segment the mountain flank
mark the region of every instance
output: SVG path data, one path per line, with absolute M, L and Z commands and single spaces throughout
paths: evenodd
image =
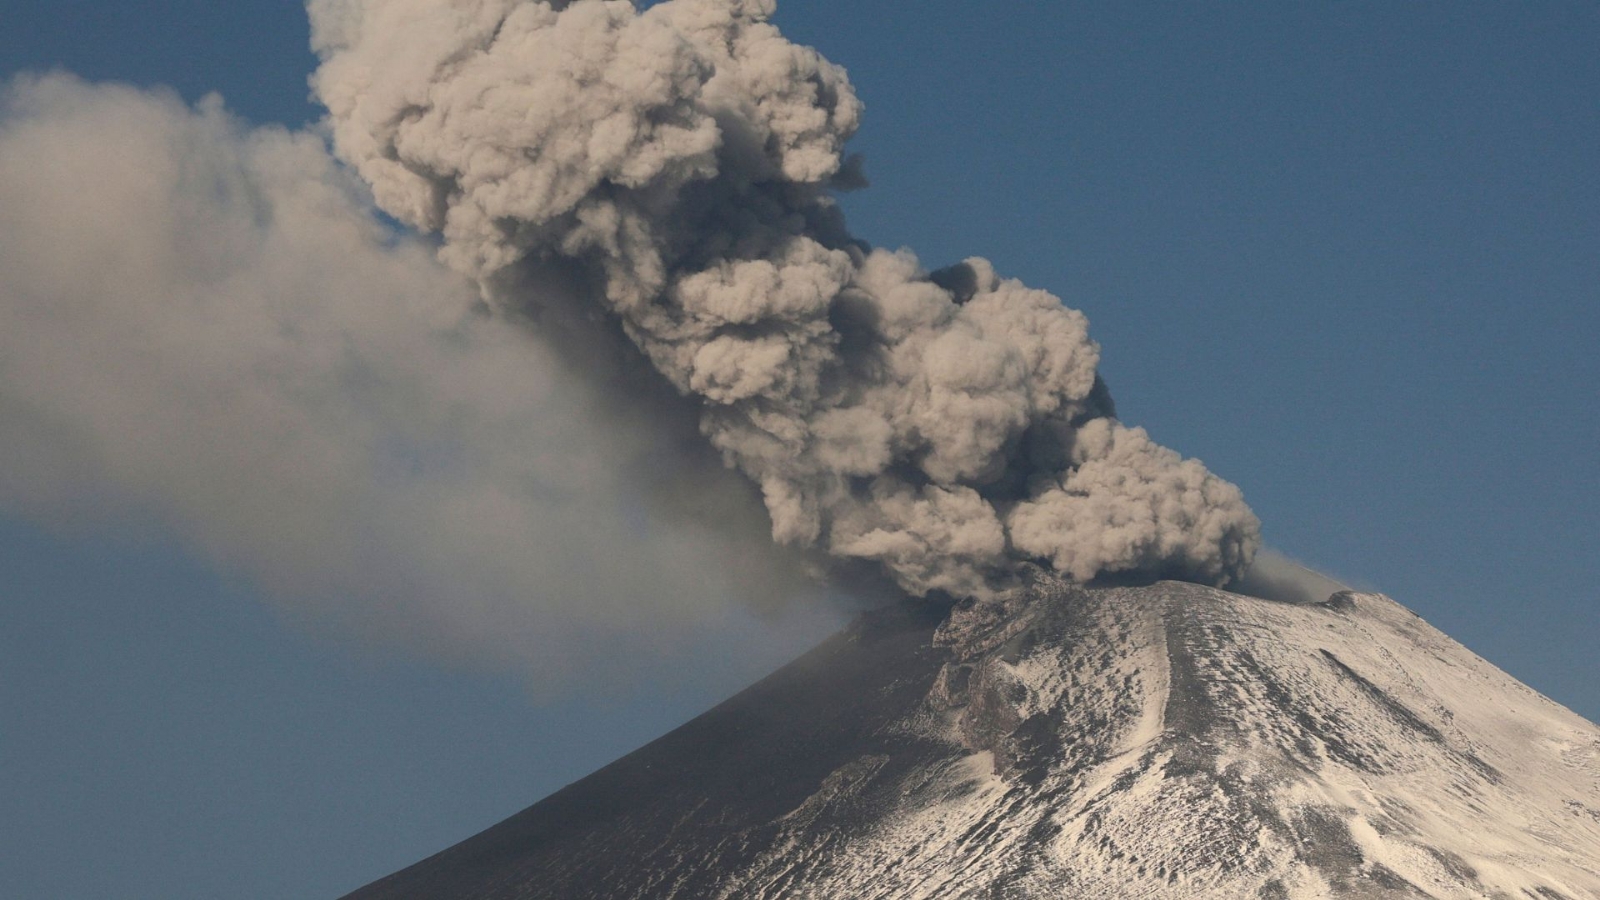
M 1179 582 L 1087 589 L 1039 573 L 1028 586 L 995 601 L 944 610 L 908 606 L 871 613 L 802 658 L 690 723 L 474 837 L 348 896 L 350 900 L 531 900 L 535 898 L 819 898 L 1102 898 L 1311 900 L 1315 898 L 1469 898 L 1577 900 L 1600 897 L 1600 729 L 1535 693 L 1382 595 L 1341 592 L 1320 603 L 1291 605 Z

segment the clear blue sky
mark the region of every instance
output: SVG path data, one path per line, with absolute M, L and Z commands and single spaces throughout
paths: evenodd
M 1590 3 L 1009 3 L 789 0 L 779 25 L 847 67 L 869 110 L 859 141 L 874 187 L 847 200 L 854 231 L 877 244 L 913 246 L 930 265 L 977 254 L 1088 312 L 1122 416 L 1242 486 L 1276 548 L 1402 601 L 1482 655 L 1590 719 L 1600 718 L 1600 362 L 1600 9 Z M 249 588 L 141 532 L 65 534 L 0 510 L 0 897 L 329 898 L 465 837 L 696 713 L 793 649 L 793 636 L 739 665 L 704 664 L 681 685 L 644 686 L 623 700 L 580 693 L 535 699 L 515 677 L 444 668 L 287 625 Z M 252 122 L 308 121 L 305 16 L 289 1 L 0 0 L 0 74 L 61 67 L 89 78 L 171 85 L 192 100 L 213 89 Z

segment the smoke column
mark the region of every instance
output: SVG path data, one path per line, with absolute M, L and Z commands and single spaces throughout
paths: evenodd
M 778 543 L 880 564 L 905 591 L 979 595 L 1003 583 L 1022 561 L 1040 561 L 1079 581 L 1119 572 L 1226 584 L 1245 572 L 1259 543 L 1259 525 L 1237 488 L 1115 419 L 1084 316 L 1049 294 L 1001 277 L 981 258 L 930 273 L 912 254 L 872 248 L 848 233 L 833 193 L 863 185 L 858 165 L 844 151 L 864 111 L 841 68 L 785 38 L 770 22 L 773 0 L 671 0 L 641 9 L 621 0 L 309 0 L 314 46 L 323 61 L 312 82 L 327 109 L 336 152 L 368 182 L 380 207 L 409 226 L 441 236 L 440 259 L 476 281 L 490 306 L 571 335 L 569 361 L 611 390 L 649 394 L 655 387 L 618 374 L 629 366 L 595 331 L 618 333 L 696 410 L 700 429 L 724 460 L 758 485 Z
M 907 592 L 983 596 L 1035 561 L 1079 580 L 1120 573 L 1227 583 L 1248 567 L 1259 527 L 1235 488 L 1116 420 L 1083 315 L 973 259 L 930 273 L 909 252 L 876 250 L 849 234 L 833 198 L 864 181 L 844 149 L 863 112 L 842 71 L 774 29 L 768 2 L 670 0 L 642 11 L 627 3 L 488 0 L 314 0 L 309 7 L 322 63 L 313 84 L 330 111 L 326 134 L 246 127 L 210 98 L 191 108 L 167 92 L 85 83 L 65 75 L 18 78 L 0 90 L 0 513 L 177 543 L 262 588 L 292 614 L 476 664 L 516 668 L 544 686 L 714 646 L 716 659 L 760 650 L 750 614 L 783 608 L 830 617 L 814 575 L 833 576 L 866 603 L 884 574 Z M 424 235 L 395 234 L 372 202 Z

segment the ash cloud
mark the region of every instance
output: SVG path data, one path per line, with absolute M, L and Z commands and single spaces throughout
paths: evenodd
M 704 646 L 704 634 L 741 629 L 750 608 L 775 608 L 800 593 L 814 593 L 796 559 L 771 547 L 760 502 L 737 476 L 679 446 L 702 438 L 593 414 L 605 406 L 590 383 L 574 379 L 550 347 L 519 324 L 483 308 L 475 287 L 434 260 L 434 248 L 387 232 L 319 136 L 273 128 L 253 130 L 230 118 L 213 97 L 192 109 L 170 94 L 49 76 L 13 82 L 0 101 L 0 509 L 65 526 L 160 531 L 291 602 L 290 611 L 463 660 L 514 668 L 545 684 L 627 668 L 630 661 Z M 719 653 L 763 652 L 737 643 Z
M 876 249 L 850 235 L 834 197 L 865 182 L 845 148 L 863 112 L 841 68 L 782 37 L 761 0 L 668 0 L 641 10 L 626 2 L 488 0 L 310 0 L 315 45 L 323 60 L 312 85 L 330 111 L 325 134 L 243 126 L 212 97 L 191 108 L 170 94 L 49 76 L 11 82 L 0 101 L 0 511 L 71 526 L 142 528 L 179 541 L 285 599 L 295 613 L 465 660 L 519 668 L 541 683 L 716 646 L 716 657 L 762 651 L 730 636 L 831 578 L 871 595 L 883 574 L 906 593 L 984 596 L 1036 561 L 1078 580 L 1131 575 L 1226 583 L 1248 569 L 1259 526 L 1235 487 L 1117 420 L 1084 315 L 972 258 L 931 272 L 911 252 Z M 424 233 L 394 234 L 377 209 Z
M 1258 552 L 1250 569 L 1228 589 L 1237 593 L 1290 604 L 1322 603 L 1335 593 L 1352 589 L 1349 585 L 1313 569 L 1275 550 L 1264 548 Z
M 981 258 L 931 273 L 910 252 L 873 249 L 848 233 L 833 193 L 862 184 L 858 163 L 844 153 L 864 111 L 841 68 L 787 39 L 770 23 L 772 0 L 668 0 L 641 10 L 629 2 L 494 0 L 309 0 L 314 42 L 322 61 L 312 85 L 328 108 L 336 152 L 370 184 L 378 205 L 397 219 L 441 238 L 440 259 L 477 282 L 490 307 L 582 335 L 575 347 L 608 346 L 597 333 L 613 328 L 682 396 L 710 444 L 760 488 L 776 542 L 882 566 L 906 592 L 978 595 L 1005 583 L 1021 561 L 1038 560 L 1077 580 L 1131 573 L 1225 584 L 1245 572 L 1259 543 L 1259 526 L 1237 488 L 1115 419 L 1084 316 L 1049 294 L 1002 277 Z M 603 362 L 586 368 L 617 410 L 639 409 L 629 391 L 651 391 Z M 567 354 L 579 371 L 587 349 Z M 576 290 L 542 290 L 552 279 Z M 601 360 L 625 359 L 609 346 Z

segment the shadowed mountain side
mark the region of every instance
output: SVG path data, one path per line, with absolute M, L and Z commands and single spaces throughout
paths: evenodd
M 943 611 L 910 604 L 868 615 L 791 664 L 696 719 L 473 838 L 350 895 L 351 900 L 445 897 L 520 898 L 524 897 L 597 898 L 661 896 L 711 897 L 726 871 L 740 869 L 768 848 L 779 829 L 773 824 L 811 798 L 831 774 L 869 756 L 897 775 L 949 753 L 946 743 L 896 729 L 901 719 L 923 701 L 948 654 L 931 645 Z
M 849 898 L 1101 898 L 1306 900 L 1403 897 L 1577 900 L 1600 893 L 1600 729 L 1529 690 L 1382 595 L 1340 592 L 1320 603 L 1289 605 L 1171 581 L 1140 587 L 1080 588 L 1039 573 L 1030 586 L 993 603 L 957 607 L 942 624 L 910 607 L 871 614 L 800 660 L 682 728 L 458 846 L 351 895 L 352 900 L 501 900 L 539 898 Z

